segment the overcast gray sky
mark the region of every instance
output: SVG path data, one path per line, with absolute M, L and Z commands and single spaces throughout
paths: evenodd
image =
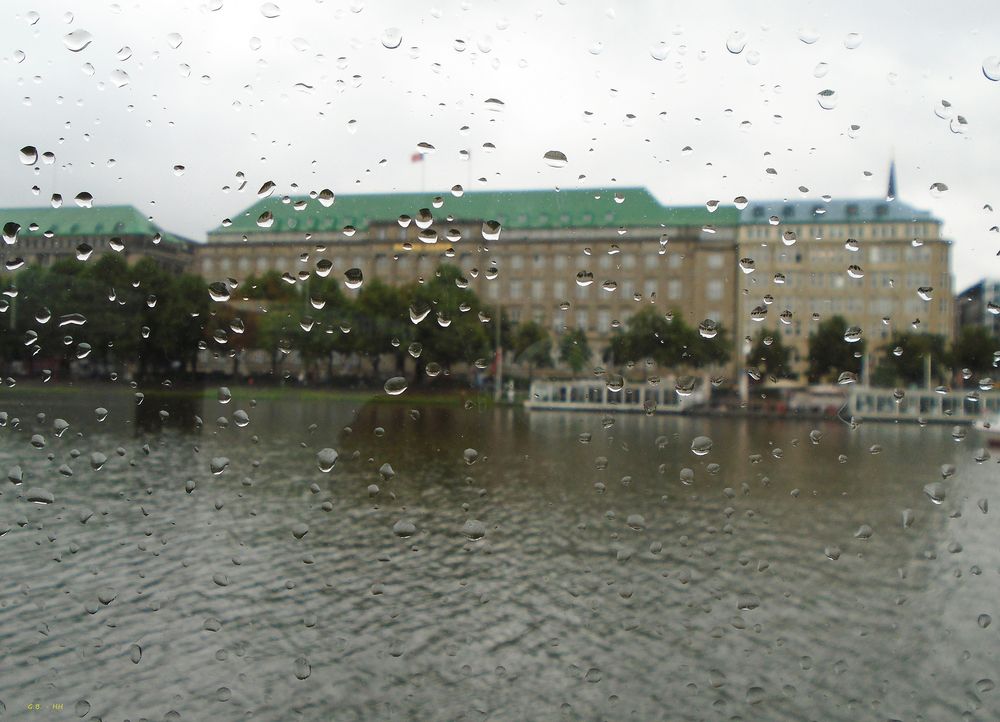
M 984 204 L 999 205 L 997 162 L 1000 157 L 1000 84 L 985 77 L 983 61 L 1000 53 L 1000 2 L 677 3 L 563 0 L 432 2 L 202 0 L 195 2 L 8 2 L 0 10 L 5 153 L 0 156 L 0 205 L 38 205 L 56 191 L 69 198 L 81 191 L 93 193 L 96 203 L 132 203 L 169 229 L 203 241 L 206 231 L 253 202 L 258 186 L 272 179 L 283 194 L 329 187 L 336 192 L 445 191 L 457 182 L 472 190 L 645 184 L 665 203 L 701 203 L 713 199 L 883 195 L 890 154 L 896 154 L 901 199 L 941 216 L 953 246 L 957 287 L 1000 271 L 998 214 L 984 211 Z M 25 144 L 56 153 L 56 161 L 36 172 L 20 163 L 17 150 Z M 71 51 L 63 37 L 81 29 L 93 37 L 86 49 Z M 541 158 L 550 149 L 567 154 L 567 166 L 552 169 Z M 423 166 L 409 161 L 421 141 L 436 147 Z M 223 191 L 239 170 L 248 180 L 245 192 Z M 835 108 L 821 108 L 817 93 L 835 90 Z M 389 27 L 401 33 L 399 48 L 382 44 Z M 951 119 L 937 116 L 942 99 L 950 103 Z M 929 190 L 934 182 L 949 187 L 939 198 Z M 502 100 L 502 110 L 490 110 L 490 98 Z

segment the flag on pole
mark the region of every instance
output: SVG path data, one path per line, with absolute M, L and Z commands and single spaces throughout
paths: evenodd
M 424 161 L 424 153 L 414 153 L 411 157 L 411 162 L 415 163 Z

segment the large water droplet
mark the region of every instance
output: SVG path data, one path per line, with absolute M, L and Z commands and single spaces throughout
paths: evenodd
M 230 298 L 230 292 L 228 286 L 222 282 L 214 282 L 208 285 L 209 294 L 213 301 L 222 302 L 227 302 Z
M 345 280 L 345 284 L 348 288 L 353 290 L 361 287 L 363 283 L 363 271 L 359 268 L 351 268 L 344 272 Z
M 831 89 L 827 89 L 820 91 L 817 95 L 817 101 L 821 108 L 827 110 L 831 110 L 836 107 L 838 99 L 837 92 Z
M 547 165 L 554 168 L 562 168 L 567 164 L 568 160 L 566 156 L 562 151 L 554 150 L 549 150 L 542 156 Z
M 851 326 L 846 329 L 844 335 L 844 340 L 849 343 L 856 343 L 862 340 L 862 328 L 855 326 Z
M 1000 81 L 1000 56 L 989 56 L 982 61 L 982 72 L 986 78 L 992 81 Z
M 697 436 L 692 440 L 691 451 L 698 456 L 702 456 L 706 455 L 711 451 L 713 443 L 711 438 L 707 436 Z
M 738 54 L 743 51 L 747 43 L 747 37 L 745 32 L 737 30 L 731 33 L 726 40 L 726 47 L 729 52 L 733 54 Z
M 77 29 L 63 36 L 63 42 L 68 49 L 73 52 L 79 52 L 86 48 L 93 41 L 93 36 L 87 31 L 83 29 Z
M 399 47 L 402 41 L 402 33 L 398 28 L 392 27 L 384 30 L 381 37 L 381 42 L 384 47 L 388 49 L 394 49 Z
M 272 19 L 279 17 L 281 13 L 281 9 L 276 4 L 269 2 L 260 5 L 260 12 L 265 18 Z
M 30 166 L 35 164 L 38 159 L 38 150 L 33 146 L 28 145 L 21 148 L 19 152 L 19 159 L 22 164 Z
M 321 471 L 328 474 L 334 467 L 339 456 L 338 452 L 332 448 L 327 447 L 320 450 L 316 456 L 318 466 Z
M 403 393 L 407 388 L 407 380 L 403 377 L 392 377 L 385 382 L 384 389 L 387 394 L 395 396 Z

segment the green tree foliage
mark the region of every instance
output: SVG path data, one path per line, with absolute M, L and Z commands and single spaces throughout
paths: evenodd
M 370 361 L 375 375 L 379 377 L 379 368 L 382 355 L 391 352 L 395 358 L 397 372 L 401 372 L 406 354 L 406 348 L 413 339 L 414 327 L 409 318 L 408 305 L 400 289 L 386 284 L 377 279 L 367 280 L 359 292 L 354 304 L 355 321 L 352 333 L 354 350 Z M 399 342 L 396 347 L 391 346 L 393 338 Z
M 559 355 L 560 361 L 568 366 L 576 373 L 580 373 L 590 362 L 592 354 L 585 333 L 581 328 L 565 331 L 559 338 Z
M 879 364 L 878 382 L 890 380 L 893 385 L 923 385 L 925 375 L 925 359 L 928 354 L 931 359 L 931 379 L 944 380 L 948 379 L 950 360 L 944 336 L 932 334 L 903 333 L 894 335 L 888 344 L 883 347 Z
M 625 330 L 617 333 L 612 338 L 606 356 L 616 364 L 635 363 L 649 358 L 662 368 L 692 367 L 697 368 L 725 363 L 729 359 L 730 352 L 726 332 L 717 326 L 715 336 L 709 338 L 703 337 L 700 332 L 687 324 L 679 315 L 673 314 L 662 315 L 655 308 L 645 308 L 628 319 Z
M 780 333 L 763 329 L 756 335 L 751 349 L 746 359 L 747 365 L 752 368 L 756 368 L 769 377 L 774 379 L 786 377 L 790 375 L 789 363 L 790 349 L 784 345 Z
M 856 352 L 863 357 L 865 346 L 865 340 L 852 343 L 845 341 L 844 336 L 849 324 L 842 316 L 836 315 L 821 322 L 816 330 L 809 335 L 808 370 L 809 380 L 813 383 L 826 380 L 836 380 L 842 372 L 860 373 L 861 365 L 861 358 L 855 356 Z
M 513 330 L 512 339 L 512 347 L 515 361 L 528 366 L 530 379 L 535 367 L 548 367 L 552 366 L 551 345 L 551 340 L 548 330 L 540 324 L 530 321 L 519 325 Z
M 1000 345 L 989 331 L 981 326 L 969 326 L 962 329 L 953 347 L 952 355 L 954 364 L 963 369 L 968 369 L 975 374 L 989 374 L 994 372 L 994 364 L 995 353 L 1000 350 Z
M 282 274 L 274 270 L 266 271 L 261 277 L 251 276 L 247 278 L 240 285 L 240 291 L 243 297 L 250 299 L 265 299 L 275 301 L 290 300 L 296 297 L 297 293 L 294 286 L 283 279 Z
M 166 273 L 148 259 L 129 267 L 119 256 L 108 254 L 88 264 L 72 259 L 61 260 L 48 267 L 29 267 L 6 282 L 17 290 L 0 330 L 0 346 L 5 349 L 5 361 L 22 360 L 31 368 L 42 366 L 66 370 L 74 360 L 86 358 L 88 363 L 115 365 L 135 361 L 139 376 L 155 374 L 162 376 L 178 371 L 195 371 L 198 348 L 210 302 L 203 282 L 197 277 Z
M 459 269 L 450 265 L 442 265 L 434 275 L 423 283 L 416 283 L 403 287 L 402 292 L 412 318 L 418 318 L 426 312 L 422 320 L 414 324 L 413 340 L 422 345 L 422 354 L 416 359 L 418 382 L 422 377 L 427 363 L 434 362 L 447 369 L 459 361 L 471 362 L 489 354 L 491 324 L 484 324 L 479 315 L 482 307 L 476 294 L 467 288 Z

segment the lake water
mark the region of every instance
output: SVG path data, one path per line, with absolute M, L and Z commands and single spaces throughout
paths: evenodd
M 10 719 L 511 720 L 892 720 L 997 719 L 1000 640 L 1000 538 L 996 521 L 997 460 L 976 461 L 984 441 L 974 429 L 957 441 L 948 427 L 655 417 L 333 402 L 286 396 L 256 402 L 237 390 L 230 404 L 147 395 L 143 402 L 109 388 L 65 394 L 3 390 L 0 409 L 21 422 L 0 428 L 0 473 L 19 464 L 24 483 L 0 486 L 0 620 L 0 698 Z M 340 452 L 332 472 L 320 471 L 316 453 L 326 447 Z M 711 438 L 711 451 L 701 457 L 690 450 L 698 435 Z M 52 493 L 53 504 L 27 502 L 39 489 Z M 239 408 L 250 417 L 245 428 L 232 423 Z M 70 424 L 60 438 L 53 431 L 57 416 Z M 91 466 L 94 451 L 108 457 L 100 471 Z

